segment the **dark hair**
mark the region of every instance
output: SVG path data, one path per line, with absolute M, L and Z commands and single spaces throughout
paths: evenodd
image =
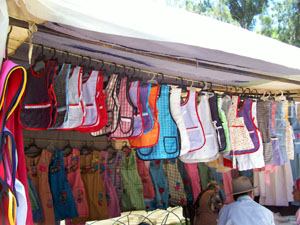
M 246 193 L 242 193 L 233 195 L 234 200 L 235 200 L 236 202 L 239 197 L 248 195 L 249 197 L 250 193 L 251 192 L 244 192 Z

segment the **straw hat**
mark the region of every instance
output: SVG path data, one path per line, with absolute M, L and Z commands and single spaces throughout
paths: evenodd
M 232 185 L 233 193 L 229 195 L 233 195 L 249 192 L 255 189 L 257 187 L 253 187 L 253 186 L 249 178 L 245 176 L 241 176 L 237 178 L 232 180 Z

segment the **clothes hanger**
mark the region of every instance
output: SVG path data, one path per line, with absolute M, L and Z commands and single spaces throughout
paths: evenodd
M 117 64 L 115 63 L 111 63 L 106 65 L 108 66 L 105 68 L 104 67 L 104 71 L 107 76 L 111 76 L 112 74 L 116 74 L 117 66 Z
M 85 144 L 81 147 L 80 152 L 81 155 L 86 155 L 91 154 L 93 150 L 88 146 L 87 145 L 87 141 L 85 141 Z
M 125 154 L 127 158 L 130 154 L 131 152 L 131 150 L 129 146 L 128 146 L 126 141 L 123 142 L 122 150 Z
M 44 53 L 44 47 L 41 43 L 39 46 L 41 46 L 41 50 L 42 49 L 40 53 L 34 60 L 34 62 L 32 66 L 31 66 L 35 72 L 35 68 L 37 64 L 38 63 L 43 62 L 44 64 L 44 66 L 43 66 L 35 73 L 40 74 L 45 70 L 45 69 L 47 62 L 46 57 Z
M 39 156 L 41 153 L 43 149 L 37 146 L 35 140 L 36 139 L 32 139 L 32 141 L 28 146 L 24 148 L 24 153 L 25 151 L 26 156 L 33 158 Z
M 282 94 L 278 96 L 276 95 L 277 91 L 275 92 L 275 96 L 274 97 L 276 101 L 286 101 L 286 97 L 283 95 L 283 91 L 281 90 L 278 92 Z
M 153 75 L 151 79 L 146 81 L 148 82 L 146 83 L 152 83 L 150 84 L 158 85 L 157 79 L 156 81 L 155 79 L 156 75 L 155 74 L 153 71 Z
M 108 141 L 107 147 L 106 145 L 105 151 L 109 153 L 108 156 L 108 161 L 114 159 L 117 154 L 118 150 L 114 148 L 111 141 L 109 143 Z
M 92 67 L 91 64 L 91 57 L 87 56 L 86 57 L 88 58 L 88 62 L 87 65 L 83 65 L 82 68 L 82 77 L 84 83 L 89 77 L 91 73 L 94 69 L 93 65 Z
M 68 140 L 66 140 L 66 144 L 67 143 L 62 150 L 63 152 L 63 156 L 67 156 L 71 154 L 73 150 L 73 149 L 70 144 L 70 141 Z

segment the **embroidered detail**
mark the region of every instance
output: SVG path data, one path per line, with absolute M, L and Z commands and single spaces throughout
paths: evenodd
M 189 180 L 185 178 L 184 181 L 183 179 L 184 184 L 189 184 Z
M 47 202 L 47 206 L 48 208 L 52 208 L 53 206 L 53 201 L 50 199 L 48 199 Z
M 178 191 L 180 190 L 180 182 L 176 182 L 175 190 Z
M 46 166 L 44 165 L 40 165 L 39 170 L 42 172 L 46 172 L 47 170 Z M 35 169 L 36 169 L 36 168 L 35 167 Z
M 59 171 L 61 167 L 61 164 L 60 159 L 58 154 L 56 154 L 52 156 L 51 160 L 52 162 L 50 168 L 50 173 L 55 173 Z
M 98 196 L 98 205 L 101 206 L 103 205 L 103 199 L 104 197 L 103 193 L 99 193 Z
M 35 177 L 37 176 L 37 168 L 35 167 L 31 167 L 33 168 L 30 168 L 32 176 Z M 43 172 L 41 169 L 40 167 L 40 171 Z
M 159 188 L 159 192 L 160 194 L 164 193 L 164 188 Z
M 181 198 L 180 201 L 181 204 L 183 204 L 187 201 L 183 198 Z
M 77 192 L 77 196 L 76 200 L 79 204 L 80 203 L 83 201 L 83 190 L 78 190 Z
M 64 205 L 66 205 L 67 201 L 66 203 L 67 197 L 67 193 L 65 192 L 61 192 L 60 195 L 59 200 L 60 198 L 61 203 Z
M 297 134 L 297 139 L 300 139 L 300 135 L 298 131 Z

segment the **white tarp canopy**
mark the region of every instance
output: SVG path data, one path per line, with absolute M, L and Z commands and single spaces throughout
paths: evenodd
M 83 1 L 77 0 L 23 0 L 28 11 L 34 16 L 53 23 L 46 23 L 45 27 L 74 36 L 90 40 L 105 42 L 132 49 L 180 58 L 204 61 L 232 68 L 241 68 L 245 70 L 277 77 L 284 77 L 296 80 L 300 80 L 300 49 L 273 39 L 257 34 L 233 25 L 222 22 L 203 16 L 150 1 L 132 0 L 127 1 L 121 0 L 87 0 Z M 97 58 L 97 52 L 102 56 L 98 57 L 131 66 L 135 66 L 144 69 L 152 69 L 156 71 L 198 80 L 216 81 L 216 83 L 238 84 L 243 86 L 266 84 L 267 80 L 244 76 L 236 76 L 223 72 L 184 66 L 145 57 L 130 55 L 132 57 L 145 63 L 140 65 L 124 60 L 124 56 L 129 57 L 127 53 L 109 49 L 111 55 L 101 54 L 105 50 L 100 47 L 95 47 L 96 51 L 93 57 Z M 39 42 L 52 44 L 56 47 L 63 47 L 71 52 L 88 53 L 91 46 L 73 41 L 68 46 L 69 40 L 62 38 L 56 38 L 48 34 L 42 34 L 38 32 L 35 38 Z M 286 89 L 299 89 L 298 85 L 287 85 Z M 122 59 L 112 58 L 113 54 L 123 55 Z M 281 87 L 282 83 L 276 82 Z M 180 71 L 182 74 L 175 73 Z

